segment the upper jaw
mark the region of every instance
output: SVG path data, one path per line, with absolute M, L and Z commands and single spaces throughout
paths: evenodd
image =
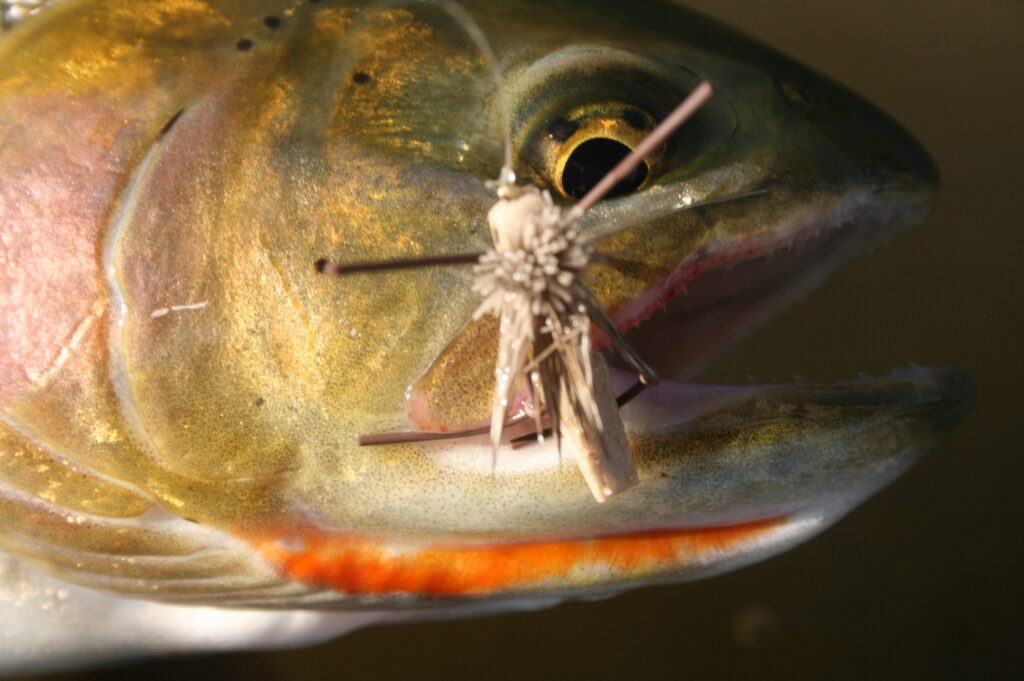
M 621 306 L 614 315 L 623 330 L 638 327 L 627 335 L 629 341 L 663 377 L 683 380 L 699 375 L 705 367 L 763 322 L 800 299 L 823 282 L 828 275 L 844 263 L 888 239 L 906 227 L 920 222 L 927 212 L 932 193 L 930 186 L 882 194 L 855 187 L 841 196 L 830 196 L 807 204 L 785 216 L 768 232 L 715 243 L 714 249 L 703 249 L 666 273 L 662 280 L 652 283 L 644 296 Z
M 772 288 L 780 291 L 775 304 L 762 306 L 760 314 L 745 313 L 729 332 L 701 333 L 704 338 L 713 337 L 713 347 L 706 347 L 707 359 L 696 357 L 686 372 L 670 371 L 669 376 L 691 376 L 719 352 L 775 312 L 808 292 L 841 264 L 925 217 L 937 185 L 939 175 L 929 154 L 893 120 L 856 96 L 793 65 L 774 78 L 751 74 L 736 65 L 714 61 L 706 65 L 706 75 L 719 87 L 715 94 L 738 120 L 729 138 L 635 196 L 600 204 L 584 217 L 583 230 L 604 254 L 587 273 L 588 283 L 622 329 L 634 328 L 683 292 L 698 305 L 721 307 L 722 300 L 708 300 L 692 289 L 732 268 L 775 272 Z M 790 102 L 792 83 L 803 83 L 801 103 Z M 759 261 L 775 258 L 776 264 L 765 268 Z M 788 257 L 793 250 L 804 251 L 804 257 Z M 671 335 L 678 343 L 688 340 L 679 333 Z

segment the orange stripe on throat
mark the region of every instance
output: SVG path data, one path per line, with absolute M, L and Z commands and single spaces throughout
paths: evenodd
M 718 528 L 651 531 L 580 540 L 539 541 L 526 543 L 452 544 L 409 542 L 314 532 L 299 533 L 282 540 L 262 540 L 254 543 L 257 550 L 289 579 L 356 595 L 415 594 L 431 597 L 460 596 L 485 596 L 508 590 L 528 590 L 554 584 L 577 586 L 637 578 L 676 567 L 700 562 L 718 553 L 735 549 L 784 524 L 784 517 Z

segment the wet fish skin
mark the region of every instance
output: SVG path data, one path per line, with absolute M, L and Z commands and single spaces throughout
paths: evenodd
M 477 56 L 451 21 L 424 6 L 384 12 L 361 46 L 345 43 L 344 30 L 353 13 L 341 3 L 63 1 L 0 37 L 0 236 L 8 275 L 0 304 L 0 548 L 34 568 L 5 559 L 4 616 L 32 626 L 30 635 L 6 641 L 0 660 L 9 667 L 56 662 L 38 651 L 64 649 L 66 663 L 202 645 L 187 635 L 224 625 L 124 595 L 195 606 L 286 609 L 267 626 L 298 618 L 296 638 L 254 633 L 231 646 L 284 644 L 380 619 L 510 608 L 706 576 L 766 557 L 813 535 L 902 471 L 963 418 L 973 389 L 957 371 L 914 369 L 848 384 L 701 389 L 671 385 L 624 410 L 643 483 L 623 497 L 596 508 L 573 466 L 556 466 L 553 452 L 539 448 L 503 459 L 495 477 L 484 443 L 356 449 L 354 434 L 409 425 L 406 391 L 415 376 L 413 426 L 474 422 L 487 409 L 494 330 L 466 324 L 476 304 L 467 270 L 431 270 L 334 282 L 315 276 L 312 264 L 323 255 L 356 259 L 480 250 L 501 150 L 495 95 Z M 698 301 L 703 280 L 682 276 L 741 245 L 774 244 L 773 295 L 737 312 L 727 298 L 710 298 L 733 322 L 686 313 L 722 341 L 703 347 L 673 336 L 672 375 L 687 375 L 767 315 L 795 299 L 873 241 L 923 217 L 937 178 L 929 157 L 891 120 L 835 84 L 701 17 L 658 2 L 627 10 L 618 3 L 468 3 L 508 74 L 521 176 L 545 182 L 541 144 L 549 121 L 603 97 L 650 109 L 652 117 L 704 77 L 720 94 L 643 190 L 595 208 L 586 229 L 640 223 L 602 242 L 617 266 L 594 268 L 591 286 L 624 327 L 646 315 L 649 299 L 684 284 Z M 99 610 L 115 635 L 105 647 L 71 626 Z M 140 632 L 135 608 L 166 608 L 166 633 Z M 756 192 L 750 199 L 664 217 L 682 204 Z M 62 586 L 32 569 L 117 596 Z M 379 612 L 312 616 L 304 608 Z M 153 311 L 205 304 L 154 317 Z

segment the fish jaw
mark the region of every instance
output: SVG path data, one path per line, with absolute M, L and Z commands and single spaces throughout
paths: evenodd
M 708 157 L 673 173 L 641 193 L 599 204 L 583 222 L 602 255 L 586 274 L 587 281 L 634 346 L 658 370 L 664 381 L 691 380 L 703 367 L 762 322 L 809 293 L 843 263 L 924 219 L 934 193 L 938 175 L 928 154 L 888 117 L 835 85 L 785 62 L 772 74 L 752 74 L 748 67 L 708 60 L 698 74 L 718 83 L 719 104 L 736 118 L 727 140 Z M 737 510 L 733 516 L 719 516 L 702 507 L 700 485 L 685 485 L 688 497 L 647 496 L 650 490 L 666 488 L 646 473 L 638 454 L 642 484 L 618 498 L 596 508 L 574 470 L 557 468 L 557 452 L 544 451 L 548 465 L 526 472 L 517 462 L 537 460 L 524 450 L 499 451 L 497 469 L 522 470 L 524 478 L 489 476 L 490 457 L 466 443 L 397 447 L 421 460 L 437 447 L 464 453 L 449 460 L 477 460 L 477 467 L 448 473 L 443 463 L 423 477 L 412 496 L 391 492 L 385 504 L 372 505 L 366 516 L 377 530 L 402 532 L 519 533 L 525 542 L 538 535 L 600 528 L 609 534 L 633 527 L 713 527 L 789 515 L 795 508 L 777 508 L 774 514 L 755 513 L 741 484 L 718 497 L 723 507 Z M 493 380 L 494 328 L 470 323 L 413 386 L 410 395 L 410 421 L 414 429 L 446 431 L 479 424 L 486 417 Z M 816 427 L 812 418 L 775 432 L 779 452 L 790 451 L 794 462 L 815 460 L 800 439 Z M 622 411 L 635 453 L 643 436 L 630 419 L 641 422 L 650 402 L 642 401 Z M 430 510 L 393 527 L 387 518 L 396 501 Z M 463 508 L 433 501 L 453 497 L 445 481 L 458 478 Z M 730 478 L 734 462 L 704 461 L 716 473 L 710 480 Z M 858 118 L 866 128 L 843 135 L 841 116 Z M 758 116 L 753 104 L 767 99 L 775 116 Z M 812 506 L 826 506 L 824 494 L 803 490 Z M 937 440 L 925 438 L 918 447 L 906 446 L 905 451 L 923 452 Z M 686 480 L 690 473 L 667 471 L 667 479 Z M 748 424 L 739 415 L 733 423 L 738 435 Z M 680 407 L 677 423 L 686 423 L 690 411 Z M 878 489 L 884 481 L 855 486 L 862 490 Z M 676 456 L 687 458 L 688 447 L 679 442 Z M 838 518 L 841 512 L 818 512 L 820 518 Z M 963 388 L 961 398 L 969 404 L 970 388 Z M 893 453 L 882 447 L 879 462 Z M 466 507 L 488 510 L 467 514 Z
M 734 482 L 763 479 L 763 491 L 781 477 L 786 488 L 778 496 L 797 504 L 764 503 L 746 509 L 765 520 L 703 529 L 619 532 L 601 539 L 566 538 L 524 543 L 521 536 L 502 543 L 497 538 L 419 547 L 395 538 L 309 536 L 300 543 L 284 534 L 273 542 L 254 540 L 252 560 L 276 565 L 282 576 L 314 586 L 320 597 L 307 601 L 305 609 L 281 609 L 282 602 L 241 601 L 228 608 L 154 602 L 120 597 L 54 579 L 0 554 L 0 592 L 10 596 L 0 601 L 0 621 L 18 621 L 0 640 L 0 672 L 52 671 L 169 654 L 281 648 L 319 643 L 367 625 L 485 615 L 550 607 L 568 598 L 599 598 L 643 585 L 707 578 L 772 556 L 814 536 L 896 476 L 961 419 L 973 388 L 967 375 L 955 370 L 934 371 L 916 367 L 883 379 L 853 381 L 840 388 L 810 385 L 766 387 L 781 406 L 775 415 L 826 408 L 863 413 L 846 425 L 861 438 L 849 438 L 833 431 L 816 446 L 808 441 L 803 469 L 815 471 L 817 493 L 789 493 L 802 473 L 789 457 L 750 457 L 734 451 Z M 651 433 L 639 459 L 656 468 L 668 442 L 682 437 L 677 423 L 681 409 L 688 411 L 691 436 L 721 434 L 737 416 L 726 405 L 745 402 L 743 413 L 769 404 L 756 394 L 765 388 L 713 388 L 681 385 L 657 388 L 626 408 L 628 420 Z M 488 575 L 492 587 L 500 564 L 508 576 L 534 565 L 553 566 L 561 555 L 573 569 L 511 584 L 500 590 L 452 589 L 452 565 L 460 566 L 462 575 Z M 339 577 L 360 574 L 357 560 L 342 561 L 345 546 L 361 551 L 362 568 L 389 568 L 394 587 L 404 580 L 403 591 L 381 593 L 385 580 L 359 585 Z M 470 452 L 433 452 L 450 466 L 476 466 L 479 458 Z M 709 452 L 691 454 L 690 477 L 694 485 L 714 473 L 699 463 Z M 677 486 L 676 495 L 689 495 L 683 475 L 669 483 L 659 474 L 653 479 Z M 864 405 L 873 401 L 890 407 L 865 415 Z M 400 556 L 407 556 L 413 569 L 402 576 Z M 432 553 L 433 566 L 416 556 L 417 551 Z M 413 579 L 421 580 L 419 589 L 408 590 Z M 855 456 L 842 455 L 842 450 L 860 450 Z M 785 516 L 772 515 L 784 507 L 790 510 Z M 497 472 L 504 477 L 513 473 L 505 467 Z M 389 555 L 393 564 L 377 563 Z
M 878 379 L 868 377 L 833 385 L 811 384 L 723 387 L 670 383 L 652 389 L 622 410 L 642 485 L 597 507 L 579 483 L 570 448 L 560 457 L 553 442 L 501 458 L 495 471 L 490 473 L 487 437 L 455 445 L 424 446 L 422 454 L 454 479 L 494 479 L 506 492 L 484 498 L 470 483 L 462 487 L 459 505 L 480 503 L 488 517 L 472 519 L 472 534 L 453 521 L 446 536 L 362 534 L 293 528 L 280 531 L 272 541 L 256 542 L 257 549 L 291 579 L 346 594 L 349 607 L 441 608 L 466 601 L 544 597 L 594 597 L 649 584 L 687 581 L 711 576 L 769 557 L 817 534 L 902 473 L 961 420 L 973 397 L 971 378 L 959 370 L 912 367 Z M 573 501 L 548 510 L 543 494 L 571 496 Z M 547 533 L 507 532 L 507 527 L 546 526 Z M 551 489 L 553 471 L 572 481 Z

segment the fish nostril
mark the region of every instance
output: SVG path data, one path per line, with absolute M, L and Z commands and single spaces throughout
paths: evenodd
M 630 147 L 618 141 L 607 138 L 593 138 L 582 143 L 571 152 L 562 171 L 561 182 L 563 190 L 570 197 L 580 199 L 585 195 L 613 168 L 632 151 Z M 640 163 L 636 169 L 614 187 L 606 196 L 611 197 L 629 193 L 639 188 L 647 178 L 649 170 L 645 163 Z
M 791 81 L 783 79 L 777 81 L 778 87 L 789 100 L 803 109 L 809 110 L 813 109 L 816 105 L 815 99 L 806 88 Z

